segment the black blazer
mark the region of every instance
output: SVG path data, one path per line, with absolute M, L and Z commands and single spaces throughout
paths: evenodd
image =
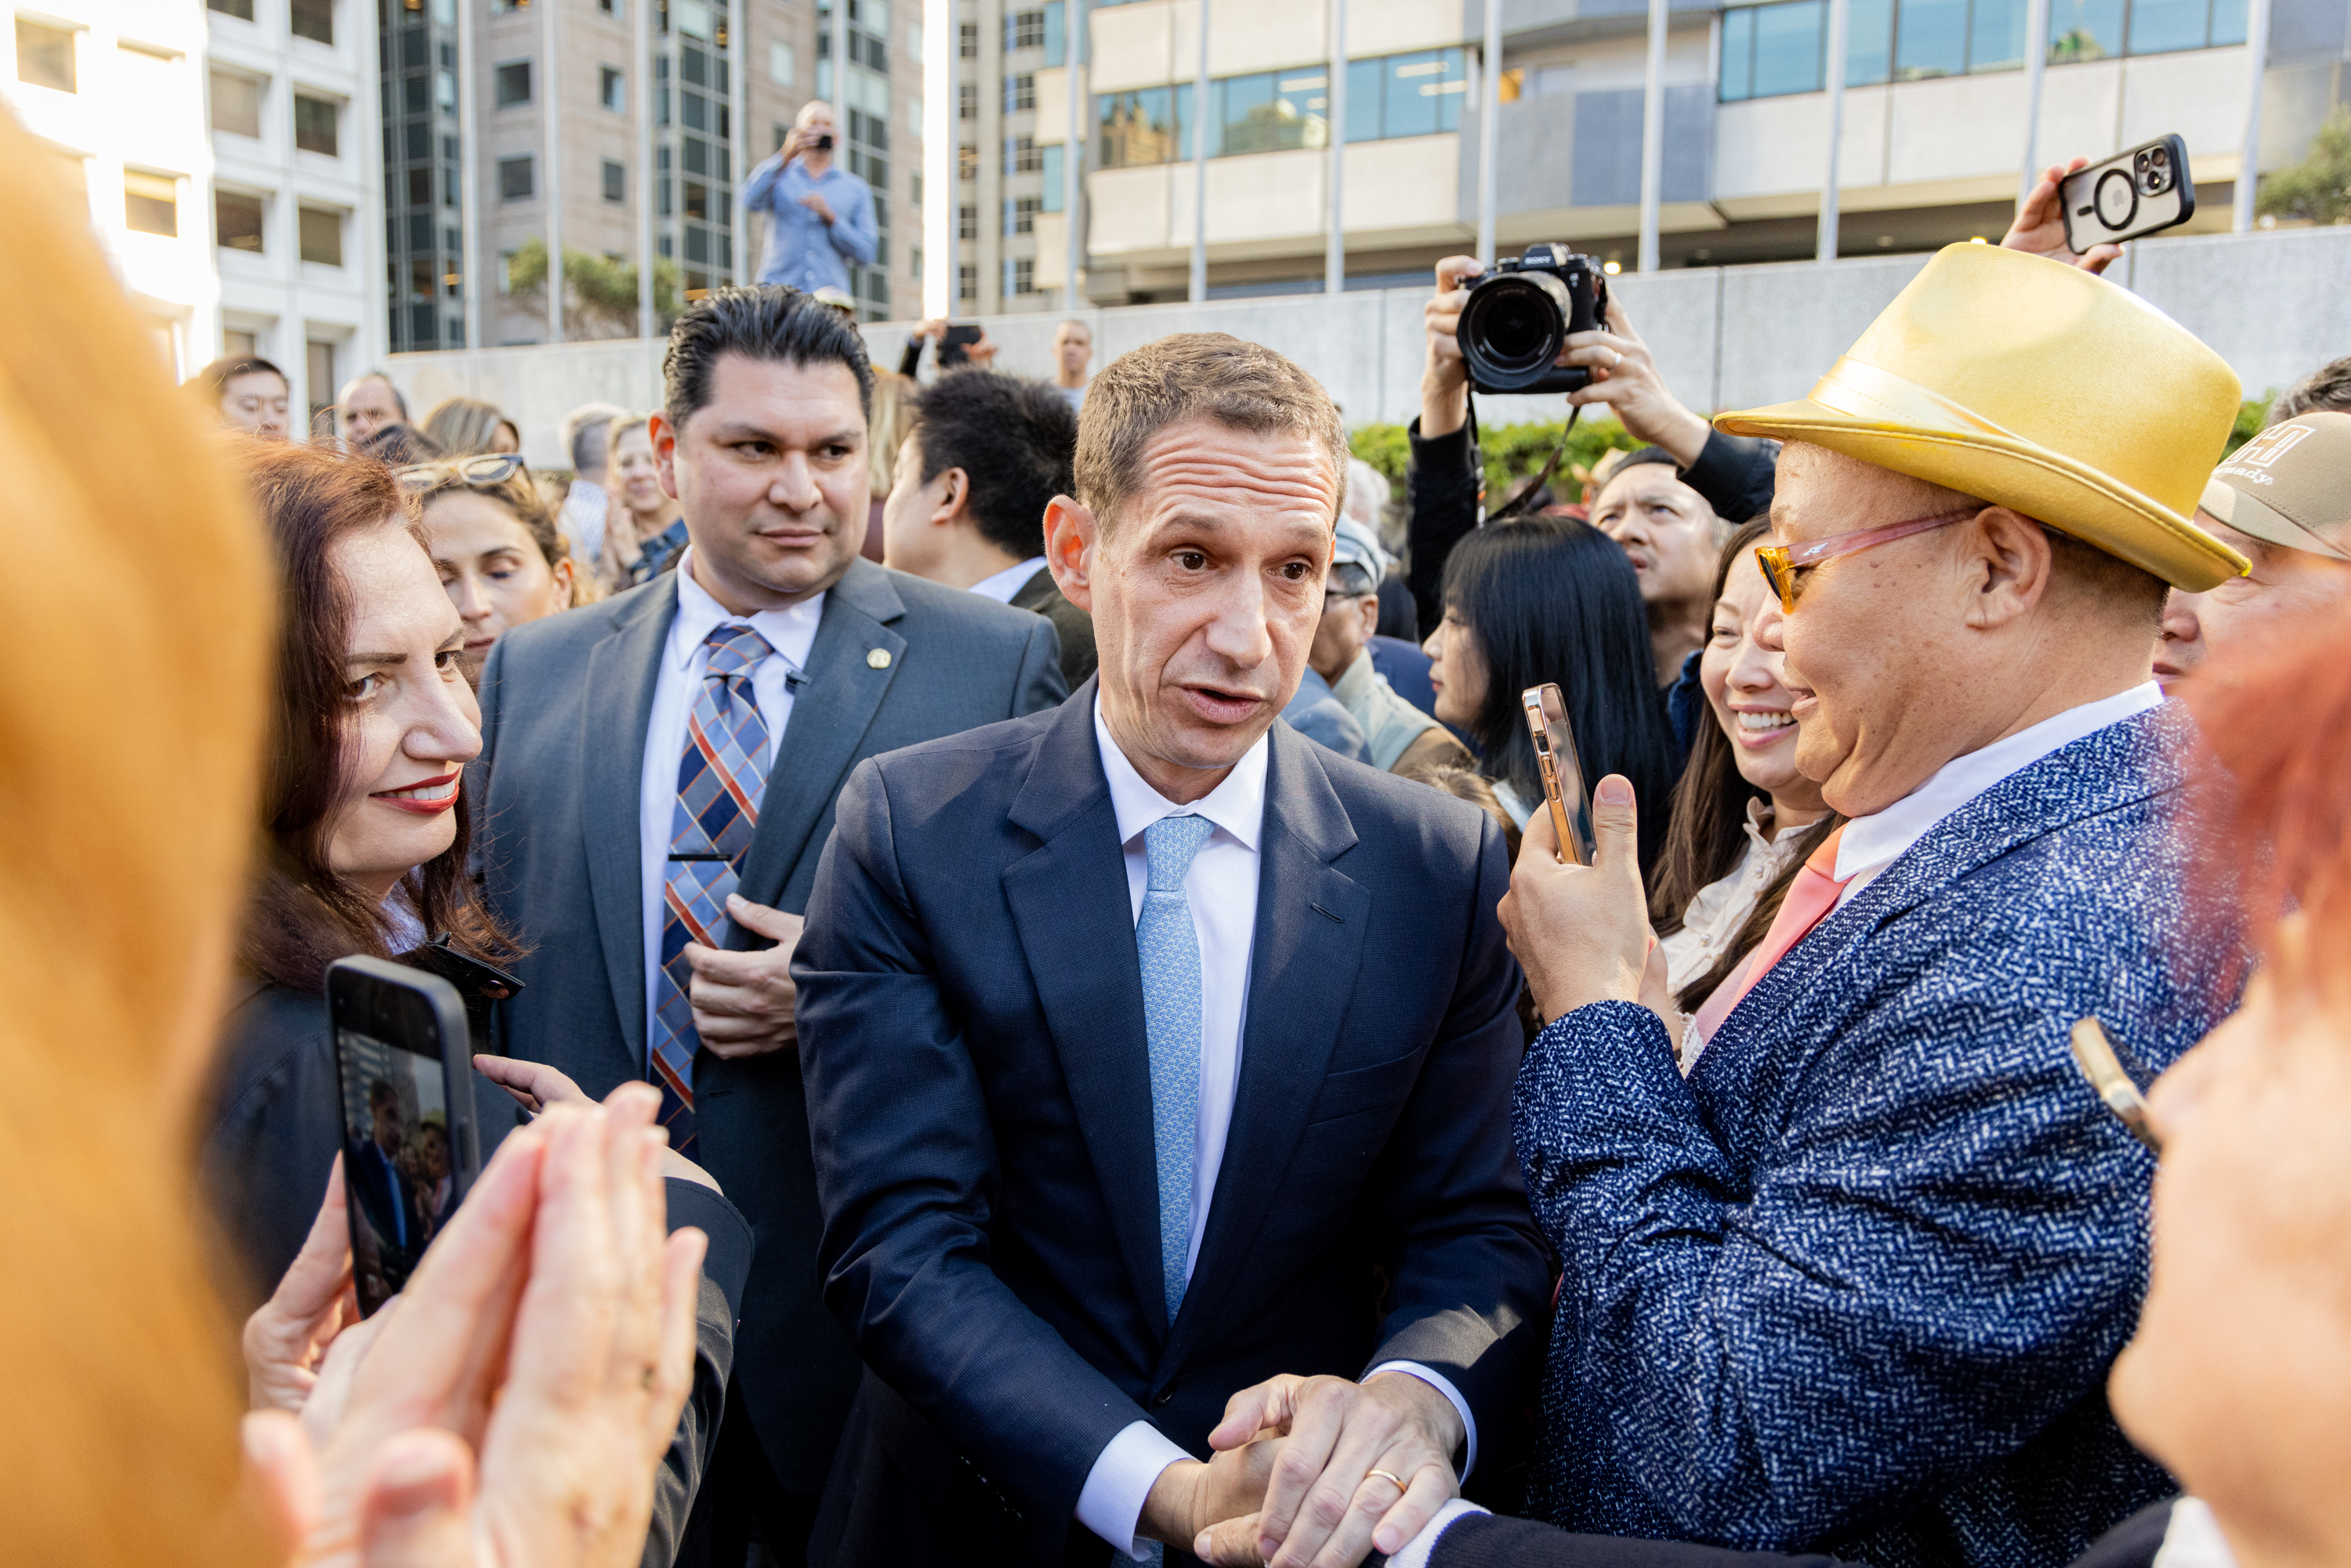
M 601 603 L 520 626 L 496 641 L 479 683 L 485 748 L 469 781 L 489 904 L 532 950 L 514 967 L 528 988 L 493 1014 L 502 1051 L 558 1066 L 595 1097 L 646 1072 L 644 944 L 639 831 L 642 762 L 658 665 L 676 609 L 675 582 L 667 577 Z M 1052 627 L 1040 617 L 856 559 L 829 594 L 738 883 L 746 898 L 795 914 L 803 911 L 832 821 L 835 795 L 852 766 L 868 756 L 1050 706 L 1064 695 Z M 730 1062 L 702 1052 L 695 1066 L 699 1158 L 750 1220 L 758 1239 L 736 1349 L 740 1391 L 767 1458 L 786 1488 L 809 1496 L 820 1490 L 857 1376 L 855 1352 L 819 1301 L 815 1253 L 818 1222 L 798 1055 L 789 1051 Z M 737 929 L 728 945 L 743 949 L 764 944 Z
M 1073 690 L 1093 675 L 1099 660 L 1090 613 L 1075 606 L 1061 591 L 1049 567 L 1039 570 L 1009 600 L 1010 606 L 1042 615 L 1053 623 L 1061 643 L 1061 668 L 1070 689 Z
M 1481 1452 L 1510 1426 L 1531 1388 L 1550 1270 L 1526 1207 L 1510 1134 L 1510 1096 L 1523 1042 L 1514 1006 L 1520 980 L 1495 915 L 1509 873 L 1499 833 L 1475 807 L 1323 752 L 1281 724 L 1271 730 L 1256 927 L 1237 1100 L 1201 1252 L 1176 1322 L 1165 1321 L 1144 1003 L 1126 873 L 1095 737 L 1092 682 L 1057 710 L 863 763 L 846 787 L 794 966 L 824 1230 L 827 1295 L 877 1377 L 860 1396 L 866 1453 L 845 1445 L 826 1514 L 851 1521 L 841 1561 L 881 1561 L 867 1525 L 887 1529 L 888 1555 L 964 1550 L 957 1508 L 941 1509 L 928 1536 L 906 1524 L 950 1493 L 958 1454 L 1019 1519 L 1026 1547 L 971 1560 L 1062 1559 L 1093 1540 L 1072 1518 L 1081 1486 L 1104 1445 L 1132 1421 L 1147 1420 L 1197 1455 L 1232 1394 L 1278 1373 L 1358 1376 L 1384 1359 L 1416 1360 L 1453 1381 L 1479 1420 Z
M 211 1112 L 200 1152 L 199 1181 L 214 1221 L 235 1254 L 223 1280 L 224 1294 L 241 1315 L 265 1301 L 298 1253 L 319 1206 L 341 1138 L 340 1102 L 326 1001 L 321 996 L 264 984 L 241 1001 L 225 1029 L 212 1086 Z M 696 1360 L 694 1387 L 656 1483 L 654 1515 L 642 1568 L 666 1568 L 674 1560 L 712 1450 L 734 1356 L 734 1335 L 753 1248 L 750 1226 L 723 1197 L 698 1184 L 673 1178 L 666 1183 L 669 1228 L 697 1226 L 709 1237 L 697 1306 Z M 509 1095 L 475 1073 L 475 1105 L 486 1150 L 521 1119 Z

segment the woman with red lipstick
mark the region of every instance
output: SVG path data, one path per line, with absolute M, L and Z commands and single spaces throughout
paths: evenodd
M 248 472 L 283 581 L 272 725 L 261 800 L 265 839 L 238 946 L 245 992 L 226 1028 L 204 1166 L 215 1207 L 258 1292 L 284 1273 L 306 1237 L 340 1142 L 340 1119 L 321 980 L 327 964 L 352 953 L 395 958 L 431 946 L 488 965 L 512 957 L 516 948 L 482 907 L 466 867 L 468 827 L 461 799 L 462 769 L 481 749 L 477 706 L 462 666 L 467 627 L 442 585 L 413 520 L 413 501 L 386 467 L 314 447 L 285 445 L 254 456 Z
M 554 508 L 546 502 L 518 455 L 494 455 L 402 469 L 397 476 L 421 501 L 424 538 L 445 592 L 465 625 L 461 661 L 468 682 L 476 682 L 491 646 L 505 631 L 595 598 L 595 580 L 572 560 Z
M 1651 916 L 1667 967 L 1667 988 L 1681 1009 L 1693 1014 L 1768 930 L 1804 857 L 1842 821 L 1825 806 L 1819 785 L 1797 771 L 1792 695 L 1782 681 L 1782 654 L 1761 646 L 1759 635 L 1782 613 L 1754 558 L 1754 548 L 1768 539 L 1769 523 L 1761 517 L 1740 528 L 1724 549 L 1717 568 L 1710 632 L 1700 657 L 1699 680 L 1713 722 L 1699 727 L 1674 800 L 1666 849 L 1651 878 Z

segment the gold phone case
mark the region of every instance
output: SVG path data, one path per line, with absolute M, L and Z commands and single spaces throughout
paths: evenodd
M 1556 684 L 1548 683 L 1522 690 L 1521 701 L 1541 771 L 1562 860 L 1582 866 L 1593 863 L 1589 795 L 1561 691 Z

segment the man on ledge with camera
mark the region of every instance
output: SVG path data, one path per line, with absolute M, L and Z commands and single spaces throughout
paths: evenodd
M 1938 255 L 1802 400 L 1719 418 L 1727 432 L 1782 441 L 1763 566 L 1784 615 L 1761 635 L 1785 660 L 1802 769 L 1848 820 L 1807 861 L 1764 941 L 1708 1004 L 1708 1041 L 1687 1081 L 1673 1059 L 1682 1025 L 1654 973 L 1629 786 L 1611 776 L 1594 789 L 1595 863 L 1560 865 L 1545 817 L 1531 821 L 1501 915 L 1544 1022 L 1517 1081 L 1513 1135 L 1534 1215 L 1563 1265 L 1542 1396 L 1530 1511 L 1563 1529 L 1829 1554 L 1889 1568 L 2058 1564 L 2175 1485 L 2116 1429 L 2103 1387 L 2146 1289 L 2151 1160 L 2074 1072 L 2067 1036 L 2078 1019 L 2097 1019 L 2141 1082 L 2163 1070 L 2231 1008 L 2236 941 L 2182 832 L 2195 728 L 2151 682 L 2152 636 L 2168 584 L 2191 593 L 2237 576 L 2244 559 L 2189 521 L 2238 409 L 2239 382 L 2218 355 L 2136 298 L 2076 268 L 1992 246 L 1954 245 Z
M 853 296 L 849 266 L 872 266 L 878 248 L 872 193 L 865 181 L 835 162 L 837 131 L 831 106 L 814 99 L 803 106 L 778 151 L 752 172 L 743 195 L 747 214 L 767 214 L 768 220 L 758 282 L 788 285 L 810 294 L 828 286 Z

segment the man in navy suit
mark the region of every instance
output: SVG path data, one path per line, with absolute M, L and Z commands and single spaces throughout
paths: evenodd
M 796 1562 L 858 1377 L 855 1353 L 818 1297 L 816 1208 L 788 965 L 842 781 L 862 758 L 1051 706 L 1066 693 L 1050 622 L 860 559 L 868 513 L 866 438 L 872 376 L 857 333 L 830 308 L 788 287 L 717 292 L 680 315 L 666 355 L 664 407 L 651 425 L 664 489 L 680 500 L 691 546 L 676 570 L 604 602 L 519 627 L 494 645 L 481 682 L 484 747 L 473 789 L 490 904 L 533 949 L 517 966 L 528 988 L 499 1008 L 495 1026 L 505 1052 L 558 1066 L 595 1097 L 632 1077 L 659 1082 L 673 1144 L 696 1155 L 753 1225 L 756 1242 L 737 1341 L 736 1392 L 714 1467 L 724 1539 L 752 1504 L 778 1558 Z
M 1508 876 L 1497 830 L 1474 808 L 1322 751 L 1275 720 L 1299 683 L 1322 607 L 1345 450 L 1335 408 L 1313 380 L 1272 351 L 1215 333 L 1167 338 L 1115 361 L 1092 385 L 1081 418 L 1075 488 L 1048 511 L 1047 558 L 1064 593 L 1094 617 L 1100 674 L 1057 710 L 862 763 L 845 789 L 795 964 L 830 1301 L 868 1365 L 812 1544 L 812 1559 L 846 1564 L 1102 1563 L 1115 1550 L 1181 1560 L 1205 1525 L 1255 1512 L 1259 1542 L 1279 1565 L 1359 1561 L 1415 1533 L 1522 1409 L 1548 1275 L 1508 1148 L 1508 1092 L 1523 1042 L 1513 1011 L 1520 983 L 1494 913 Z M 1287 1434 L 1269 1479 L 1260 1433 Z

